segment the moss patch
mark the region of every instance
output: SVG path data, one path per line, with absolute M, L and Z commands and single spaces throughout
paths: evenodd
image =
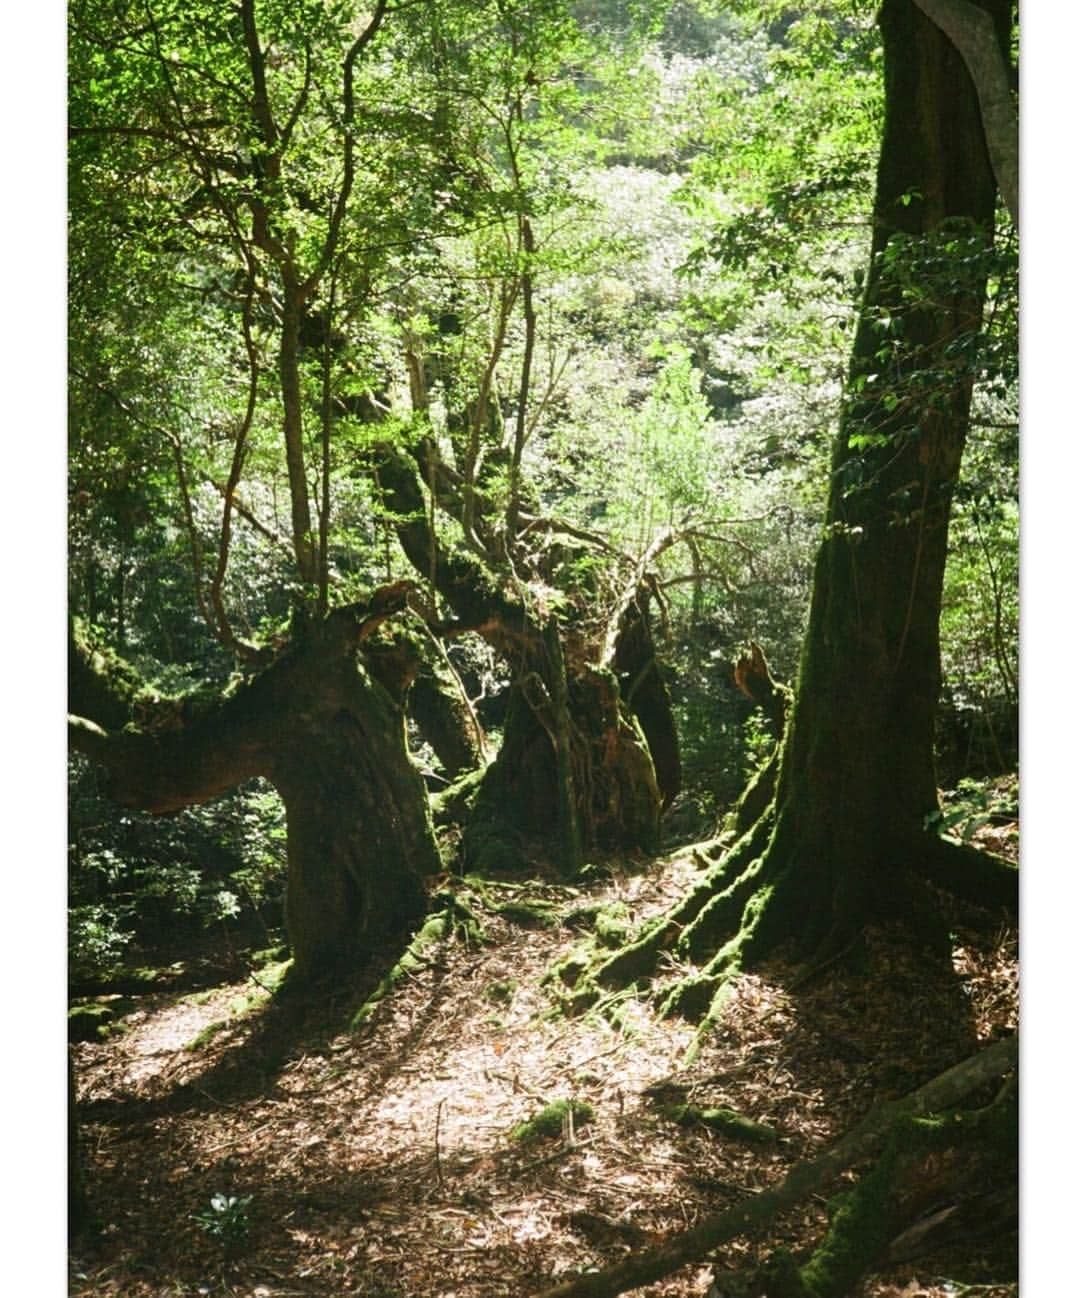
M 470 817 L 486 768 L 482 767 L 464 774 L 445 789 L 434 795 L 431 800 L 432 817 L 436 826 L 464 825 Z
M 428 967 L 430 950 L 457 932 L 478 943 L 484 940 L 483 929 L 473 912 L 458 899 L 449 894 L 444 894 L 439 898 L 444 904 L 441 909 L 430 915 L 415 935 L 403 954 L 353 1016 L 350 1022 L 350 1030 L 356 1031 L 367 1023 L 381 1003 L 398 983 Z
M 583 1126 L 594 1120 L 593 1107 L 586 1102 L 573 1099 L 561 1099 L 548 1104 L 530 1119 L 515 1126 L 510 1133 L 513 1140 L 523 1143 L 560 1136 L 566 1127 L 571 1114 L 575 1127 Z
M 631 915 L 624 902 L 615 902 L 600 908 L 596 913 L 593 926 L 598 942 L 605 947 L 618 947 L 627 940 L 631 927 Z
M 255 971 L 252 975 L 255 986 L 243 995 L 235 998 L 228 1005 L 229 1018 L 214 1021 L 206 1026 L 185 1046 L 186 1050 L 193 1052 L 202 1048 L 223 1031 L 244 1018 L 263 1005 L 272 997 L 286 990 L 289 974 L 294 964 L 291 959 L 268 965 Z
M 748 1143 L 771 1143 L 777 1139 L 778 1133 L 774 1128 L 754 1121 L 726 1107 L 719 1107 L 703 1109 L 691 1104 L 667 1105 L 660 1106 L 660 1111 L 664 1117 L 682 1126 L 703 1125 L 728 1137 Z
M 115 1017 L 112 1009 L 107 1004 L 90 1004 L 71 1007 L 68 1013 L 68 1042 L 82 1042 L 103 1040 L 109 1034 L 109 1028 Z
M 545 898 L 536 896 L 529 883 L 517 884 L 503 881 L 493 882 L 473 873 L 464 877 L 470 891 L 485 909 L 512 922 L 528 927 L 554 927 L 562 921 L 560 908 Z
M 509 1005 L 513 1000 L 517 985 L 516 980 L 501 980 L 489 984 L 485 989 L 485 994 L 488 999 L 498 1004 Z

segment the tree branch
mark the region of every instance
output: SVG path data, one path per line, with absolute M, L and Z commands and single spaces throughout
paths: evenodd
M 989 157 L 1000 192 L 1015 226 L 1019 228 L 1019 187 L 1018 128 L 1012 97 L 1008 67 L 990 14 L 967 0 L 912 0 L 916 5 L 945 35 L 963 59 L 976 90 Z

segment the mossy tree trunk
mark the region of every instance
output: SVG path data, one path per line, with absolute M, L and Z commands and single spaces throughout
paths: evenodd
M 475 631 L 497 650 L 512 672 L 511 695 L 502 747 L 484 776 L 463 842 L 466 859 L 472 869 L 520 867 L 522 835 L 545 840 L 557 864 L 568 873 L 579 867 L 591 845 L 654 846 L 665 792 L 677 787 L 678 749 L 665 688 L 645 650 L 655 655 L 644 612 L 639 609 L 637 643 L 625 669 L 604 667 L 567 622 L 539 607 L 523 575 L 498 557 L 498 537 L 489 537 L 483 513 L 474 513 L 469 543 L 452 548 L 434 543 L 419 471 L 422 467 L 440 508 L 457 519 L 466 499 L 451 467 L 431 460 L 432 447 L 419 447 L 414 460 L 400 448 L 386 446 L 379 458 L 378 477 L 404 552 L 419 575 L 427 578 L 454 614 L 453 621 L 436 624 L 445 637 Z M 621 690 L 620 680 L 634 684 L 641 711 L 648 702 L 649 729 L 642 724 Z M 657 735 L 667 742 L 665 751 L 656 740 L 668 786 L 662 792 L 651 748 Z
M 404 589 L 394 586 L 375 593 L 369 604 L 350 606 L 297 630 L 293 644 L 276 662 L 233 695 L 185 719 L 180 711 L 158 728 L 137 732 L 100 729 L 92 716 L 75 715 L 68 726 L 73 748 L 106 765 L 112 793 L 123 805 L 162 814 L 210 800 L 252 776 L 264 776 L 279 790 L 286 808 L 288 861 L 286 920 L 294 957 L 294 974 L 300 981 L 343 974 L 363 963 L 372 949 L 413 924 L 427 908 L 423 878 L 440 869 L 423 780 L 407 756 L 402 711 L 356 658 L 363 642 L 380 622 L 403 606 Z M 72 697 L 73 712 L 90 711 L 96 695 L 84 703 Z
M 483 765 L 488 756 L 485 735 L 463 685 L 441 642 L 423 624 L 408 627 L 396 626 L 391 637 L 380 637 L 365 647 L 365 661 L 374 676 L 402 707 L 407 707 L 408 715 L 440 761 L 449 782 Z
M 842 950 L 874 919 L 925 919 L 925 899 L 913 876 L 921 873 L 990 905 L 1016 903 L 1016 871 L 925 832 L 926 817 L 937 808 L 932 734 L 940 684 L 938 632 L 950 506 L 964 447 L 995 211 L 995 188 L 972 86 L 956 49 L 910 0 L 885 0 L 878 16 L 884 42 L 886 109 L 876 191 L 871 259 L 850 369 L 847 402 L 835 443 L 825 526 L 814 569 L 812 601 L 794 701 L 779 760 L 774 798 L 682 904 L 600 968 L 601 982 L 641 976 L 662 946 L 674 943 L 705 970 L 676 989 L 669 1008 L 703 1013 L 730 970 L 794 938 L 801 957 L 816 963 Z M 985 0 L 1004 41 L 1010 6 L 1002 0 Z

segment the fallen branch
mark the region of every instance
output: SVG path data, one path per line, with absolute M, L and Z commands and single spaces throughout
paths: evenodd
M 626 1291 L 661 1279 L 683 1266 L 698 1261 L 720 1244 L 763 1226 L 851 1165 L 875 1151 L 897 1119 L 907 1116 L 921 1116 L 951 1107 L 968 1094 L 1014 1070 L 1018 1059 L 1018 1044 L 1016 1035 L 989 1047 L 959 1063 L 904 1098 L 879 1105 L 851 1131 L 817 1157 L 795 1165 L 779 1185 L 766 1189 L 732 1208 L 705 1218 L 695 1227 L 607 1269 L 571 1280 L 544 1291 L 537 1298 L 613 1298 Z

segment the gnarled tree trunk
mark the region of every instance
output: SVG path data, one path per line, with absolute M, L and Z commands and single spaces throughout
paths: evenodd
M 656 843 L 664 794 L 672 796 L 678 780 L 678 749 L 665 688 L 657 670 L 646 616 L 640 607 L 627 622 L 627 652 L 610 667 L 604 667 L 580 644 L 568 649 L 570 638 L 558 618 L 531 600 L 525 582 L 504 572 L 490 554 L 481 554 L 484 519 L 477 514 L 472 545 L 451 549 L 434 545 L 416 464 L 399 448 L 387 446 L 379 458 L 378 477 L 405 553 L 419 575 L 429 578 L 456 618 L 436 628 L 447 636 L 475 630 L 499 652 L 512 671 L 511 698 L 501 749 L 483 777 L 463 843 L 467 863 L 476 869 L 509 868 L 520 861 L 522 836 L 544 839 L 560 867 L 568 873 L 579 867 L 589 846 L 652 847 Z M 431 463 L 429 446 L 416 453 L 443 509 L 454 500 L 458 485 L 446 465 Z
M 391 587 L 375 593 L 368 605 L 346 607 L 296 632 L 293 644 L 276 662 L 231 697 L 186 720 L 179 714 L 158 731 L 106 732 L 91 717 L 74 716 L 69 726 L 72 747 L 107 766 L 113 795 L 124 805 L 160 814 L 208 801 L 252 776 L 264 776 L 279 790 L 286 808 L 288 860 L 286 919 L 298 980 L 338 975 L 364 962 L 372 948 L 411 925 L 427 908 L 423 878 L 441 868 L 422 779 L 407 755 L 402 711 L 357 658 L 357 651 L 376 625 L 404 605 L 404 587 Z M 97 694 L 69 700 L 74 712 L 101 710 Z

